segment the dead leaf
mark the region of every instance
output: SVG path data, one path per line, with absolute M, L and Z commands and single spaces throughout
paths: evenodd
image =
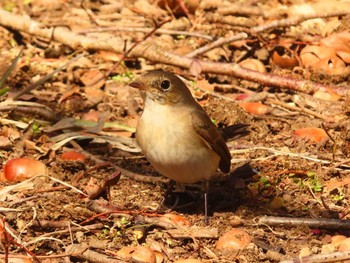
M 209 92 L 214 91 L 214 89 L 215 85 L 213 84 L 211 84 L 207 81 L 209 80 L 203 79 L 202 80 L 198 80 L 197 83 L 200 88 L 204 90 L 209 91 Z
M 202 67 L 200 63 L 197 59 L 193 59 L 190 65 L 190 69 L 189 67 L 190 72 L 193 76 L 197 78 L 201 73 L 202 71 Z
M 81 82 L 86 86 L 90 88 L 100 89 L 100 88 L 104 86 L 105 82 L 105 76 L 100 71 L 96 69 L 92 69 L 85 72 L 80 78 Z
M 296 58 L 292 57 L 285 53 L 282 55 L 281 55 L 275 50 L 273 53 L 271 58 L 272 58 L 273 63 L 282 68 L 292 68 L 298 66 L 299 64 L 298 60 Z
M 174 225 L 181 226 L 191 226 L 191 223 L 184 217 L 176 214 L 168 213 L 163 215 L 159 218 L 159 221 L 167 223 L 170 223 Z
M 252 70 L 257 71 L 262 73 L 266 73 L 266 69 L 263 63 L 260 61 L 256 59 L 248 59 L 241 61 L 239 64 L 241 67 Z
M 58 103 L 60 103 L 64 101 L 68 98 L 72 96 L 74 94 L 79 94 L 80 96 L 80 88 L 76 86 L 72 87 L 74 88 L 70 87 L 69 90 L 64 93 L 58 101 Z
M 336 53 L 334 49 L 330 47 L 324 46 L 306 45 L 302 50 L 300 56 L 301 60 L 305 67 L 310 67 L 321 60 L 322 59 L 326 58 L 327 59 L 331 59 L 336 57 Z
M 120 55 L 117 54 L 117 53 L 109 51 L 99 50 L 97 53 L 100 57 L 106 61 L 111 61 L 118 62 L 120 59 Z
M 84 88 L 85 94 L 87 100 L 86 105 L 88 107 L 92 107 L 100 103 L 103 99 L 105 94 L 103 93 L 105 92 L 92 86 L 89 86 Z
M 346 31 L 344 31 L 339 33 L 333 34 L 325 38 L 321 39 L 321 43 L 326 46 L 333 49 L 337 54 L 340 57 L 347 63 L 350 63 L 350 32 Z
M 325 25 L 322 32 L 322 36 L 328 36 L 332 34 L 341 26 L 341 22 L 338 17 L 334 17 L 336 18 L 331 18 Z
M 316 91 L 313 95 L 314 98 L 317 98 L 322 100 L 331 101 L 339 101 L 341 97 L 342 96 L 338 94 L 332 90 L 328 89 L 329 90 L 320 90 Z

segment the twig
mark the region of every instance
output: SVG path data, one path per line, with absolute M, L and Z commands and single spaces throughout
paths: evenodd
M 313 14 L 296 17 L 284 19 L 279 20 L 270 22 L 259 26 L 254 27 L 250 29 L 251 34 L 255 34 L 263 32 L 273 28 L 291 26 L 296 25 L 302 22 L 311 19 L 322 18 L 345 15 L 349 14 L 349 10 L 339 10 L 330 13 L 320 14 Z M 239 34 L 226 38 L 222 37 L 213 42 L 210 43 L 198 49 L 187 54 L 187 57 L 193 58 L 208 51 L 218 47 L 222 46 L 231 42 L 248 38 L 248 35 L 244 33 L 239 33 Z
M 126 261 L 124 260 L 119 260 L 114 257 L 111 257 L 107 255 L 91 250 L 88 245 L 78 244 L 71 244 L 73 245 L 69 245 L 66 249 L 66 252 L 70 254 L 73 257 L 80 259 L 81 261 L 88 262 L 92 262 L 117 263 L 122 263 Z
M 143 42 L 144 42 L 151 36 L 161 27 L 172 20 L 172 18 L 170 18 L 163 21 L 159 24 L 155 22 L 155 27 L 140 40 L 133 43 L 131 47 L 129 48 L 124 52 L 123 52 L 122 56 L 118 62 L 114 65 L 112 67 L 105 75 L 105 77 L 107 77 L 113 72 L 115 68 L 117 68 L 132 51 L 133 50 L 140 44 Z M 96 84 L 99 81 L 101 80 L 96 80 Z M 94 85 L 95 83 L 91 84 Z
M 268 99 L 267 102 L 268 103 L 271 105 L 277 105 L 287 109 L 299 112 L 303 112 L 304 113 L 315 117 L 324 120 L 328 120 L 332 118 L 330 117 L 328 117 L 313 111 L 306 108 L 300 108 L 283 102 L 276 100 L 272 99 Z
M 133 27 L 127 27 L 120 26 L 116 27 L 102 27 L 84 30 L 79 31 L 76 33 L 83 34 L 95 32 L 123 31 L 126 32 L 138 32 L 149 33 L 155 29 L 153 28 Z M 172 30 L 159 28 L 155 33 L 156 34 L 160 34 L 179 35 L 188 36 L 207 39 L 207 40 L 212 41 L 213 37 L 208 35 L 202 34 L 198 32 L 190 32 L 186 31 Z
M 200 239 L 211 238 L 216 239 L 219 237 L 218 230 L 217 228 L 203 227 L 192 226 L 192 227 L 181 228 L 177 229 L 170 229 L 166 231 L 172 238 L 177 239 L 186 239 L 191 238 Z
M 190 17 L 190 14 L 188 9 L 183 1 L 184 0 L 176 0 L 180 7 L 188 18 Z
M 44 256 L 36 256 L 37 259 L 45 259 L 56 258 L 67 257 L 71 256 L 71 254 L 65 253 L 61 254 L 57 254 Z M 27 259 L 33 259 L 30 256 L 24 255 L 11 254 L 7 256 L 10 258 L 14 258 Z M 5 258 L 5 256 L 4 254 L 0 254 L 0 258 Z
M 256 146 L 258 147 L 253 147 L 245 149 L 240 149 L 232 151 L 229 151 L 235 154 L 244 153 L 252 151 L 263 150 L 268 151 L 274 154 L 274 156 L 287 156 L 305 159 L 310 161 L 317 162 L 324 164 L 331 164 L 332 162 L 330 161 L 321 159 L 314 157 L 309 156 L 305 154 L 282 151 L 271 148 L 260 146 Z M 340 165 L 336 166 L 340 168 L 335 168 L 333 169 L 346 170 L 350 170 L 350 166 L 342 164 L 338 164 Z M 251 161 L 255 161 L 262 160 L 262 158 L 258 158 L 254 159 L 249 160 Z
M 27 246 L 31 244 L 33 244 L 41 240 L 52 237 L 52 236 L 65 234 L 70 233 L 70 231 L 76 232 L 79 231 L 88 231 L 102 229 L 105 227 L 103 223 L 98 223 L 84 226 L 72 227 L 70 229 L 60 230 L 55 231 L 46 233 L 40 236 L 36 237 L 25 243 Z
M 306 225 L 311 228 L 337 229 L 350 229 L 350 220 L 329 219 L 325 218 L 299 218 L 279 217 L 267 216 L 263 216 L 258 219 L 258 223 L 273 226 L 281 226 L 290 227 L 301 226 Z
M 85 12 L 89 18 L 92 23 L 97 26 L 99 26 L 99 25 L 95 19 L 94 18 L 91 10 L 86 8 L 84 5 L 84 1 L 86 0 L 81 0 L 80 6 Z
M 31 114 L 31 116 L 36 115 L 37 115 L 45 119 L 46 120 L 52 121 L 56 121 L 57 120 L 57 116 L 52 110 L 48 110 L 43 108 L 27 107 L 23 107 L 14 105 L 9 105 L 7 106 L 0 106 L 0 112 L 6 111 L 10 111 L 20 112 L 28 114 Z
M 64 44 L 74 49 L 82 48 L 96 50 L 106 50 L 124 53 L 123 47 L 125 46 L 124 42 L 121 38 L 113 37 L 102 41 L 98 39 L 79 35 L 72 32 L 65 28 L 45 28 L 39 23 L 26 17 L 15 15 L 0 9 L 0 24 L 7 27 L 45 38 L 54 40 Z M 214 62 L 198 60 L 202 68 L 202 73 L 213 73 L 223 75 L 227 75 L 259 83 L 263 85 L 289 89 L 311 94 L 318 90 L 326 90 L 331 89 L 340 94 L 344 95 L 349 94 L 350 90 L 344 87 L 328 86 L 306 80 L 298 80 L 271 74 L 261 73 L 243 68 L 237 64 Z M 193 61 L 192 58 L 176 54 L 165 50 L 156 44 L 153 40 L 149 40 L 135 46 L 128 56 L 140 58 L 140 57 L 160 63 L 178 66 L 189 69 Z M 51 34 L 54 29 L 54 35 Z
M 6 226 L 6 222 L 5 218 L 0 218 L 0 228 L 2 229 L 2 233 L 1 242 L 4 245 L 5 249 L 5 262 L 8 262 L 9 255 L 9 251 L 8 249 L 10 244 L 20 248 L 28 254 L 34 262 L 38 262 L 40 263 L 40 261 L 33 252 L 26 248 L 26 246 L 22 244 L 21 240 L 10 231 L 8 226 Z
M 350 259 L 350 254 L 349 250 L 344 252 L 336 252 L 323 254 L 313 255 L 296 258 L 284 260 L 280 261 L 280 263 L 320 263 L 339 262 L 344 262 Z

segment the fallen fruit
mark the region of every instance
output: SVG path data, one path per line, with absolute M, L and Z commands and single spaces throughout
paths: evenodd
M 82 154 L 78 152 L 74 151 L 68 151 L 61 154 L 61 159 L 65 161 L 79 161 L 84 163 L 86 160 L 85 156 Z
M 240 101 L 239 106 L 249 113 L 257 115 L 263 115 L 267 113 L 269 109 L 267 106 L 259 102 L 241 102 Z
M 307 127 L 309 128 L 302 128 L 294 131 L 294 135 L 298 137 L 305 138 L 313 142 L 314 142 L 318 143 L 327 139 L 328 139 L 328 135 L 327 134 L 323 129 L 319 128 L 311 127 Z
M 8 181 L 9 182 L 19 182 L 40 175 L 46 175 L 47 173 L 47 169 L 45 164 L 40 161 L 32 159 L 26 158 L 15 158 L 10 160 L 5 164 L 4 169 L 4 179 Z
M 241 250 L 243 249 L 250 243 L 251 239 L 250 235 L 245 231 L 240 229 L 232 229 L 220 237 L 216 245 L 217 250 L 218 249 L 232 249 Z

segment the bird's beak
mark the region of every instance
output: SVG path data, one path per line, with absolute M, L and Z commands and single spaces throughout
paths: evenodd
M 130 83 L 129 82 L 129 86 L 134 87 L 132 88 L 136 88 L 140 90 L 146 90 L 145 84 L 142 82 L 138 81 L 134 81 Z

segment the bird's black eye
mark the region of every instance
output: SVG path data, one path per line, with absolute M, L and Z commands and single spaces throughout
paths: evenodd
M 170 87 L 170 82 L 167 80 L 163 80 L 161 83 L 161 88 L 164 90 L 168 90 Z

